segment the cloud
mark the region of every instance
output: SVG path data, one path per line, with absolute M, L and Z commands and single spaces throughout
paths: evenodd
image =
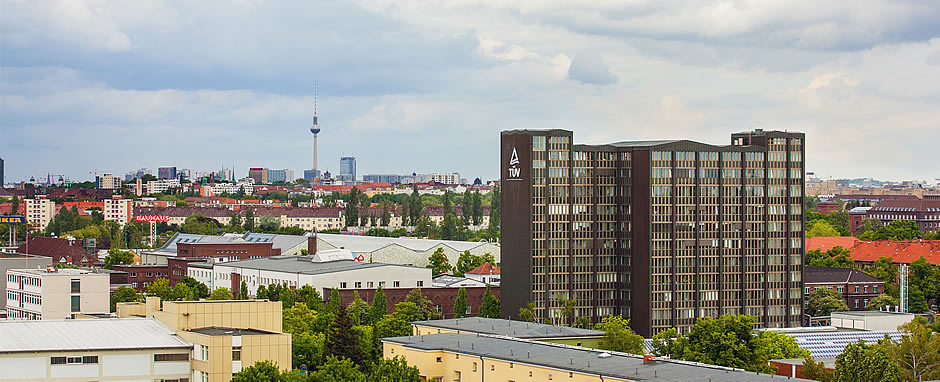
M 618 78 L 611 71 L 600 56 L 589 54 L 583 54 L 575 57 L 571 62 L 568 72 L 568 77 L 573 80 L 579 81 L 586 84 L 605 85 L 614 84 L 618 82 Z

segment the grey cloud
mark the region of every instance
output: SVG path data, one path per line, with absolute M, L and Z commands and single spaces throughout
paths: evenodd
M 614 84 L 618 82 L 617 76 L 612 73 L 610 69 L 600 56 L 591 54 L 580 54 L 573 59 L 568 70 L 568 77 L 586 84 L 605 85 Z

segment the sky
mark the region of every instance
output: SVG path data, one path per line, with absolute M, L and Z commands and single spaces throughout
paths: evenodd
M 337 174 L 340 156 L 357 156 L 359 174 L 457 172 L 466 178 L 496 179 L 499 171 L 499 131 L 511 129 L 566 129 L 574 131 L 574 142 L 593 144 L 642 139 L 686 139 L 728 145 L 731 133 L 757 128 L 806 132 L 806 168 L 825 178 L 940 179 L 940 1 L 766 1 L 598 0 L 587 2 L 519 0 L 181 1 L 32 1 L 0 0 L 0 156 L 6 160 L 7 182 L 59 173 L 79 181 L 107 171 L 116 174 L 168 165 L 205 171 L 234 166 L 238 177 L 246 176 L 249 167 L 291 168 L 299 178 L 312 164 L 312 120 L 315 81 L 318 89 L 319 167 Z

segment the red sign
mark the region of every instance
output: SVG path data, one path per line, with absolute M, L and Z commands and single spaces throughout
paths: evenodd
M 169 221 L 170 216 L 166 215 L 139 215 L 135 216 L 135 221 L 142 221 L 155 222 L 153 221 L 161 222 L 165 222 Z
M 359 262 L 363 262 L 365 260 L 363 255 L 361 254 L 354 258 L 355 261 Z

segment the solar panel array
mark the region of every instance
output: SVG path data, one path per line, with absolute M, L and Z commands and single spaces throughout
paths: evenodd
M 902 331 L 862 331 L 840 332 L 794 333 L 783 333 L 794 339 L 800 348 L 808 350 L 814 358 L 833 358 L 842 353 L 846 345 L 864 340 L 868 343 L 873 343 L 884 338 L 886 335 L 893 340 L 899 340 L 902 335 Z

